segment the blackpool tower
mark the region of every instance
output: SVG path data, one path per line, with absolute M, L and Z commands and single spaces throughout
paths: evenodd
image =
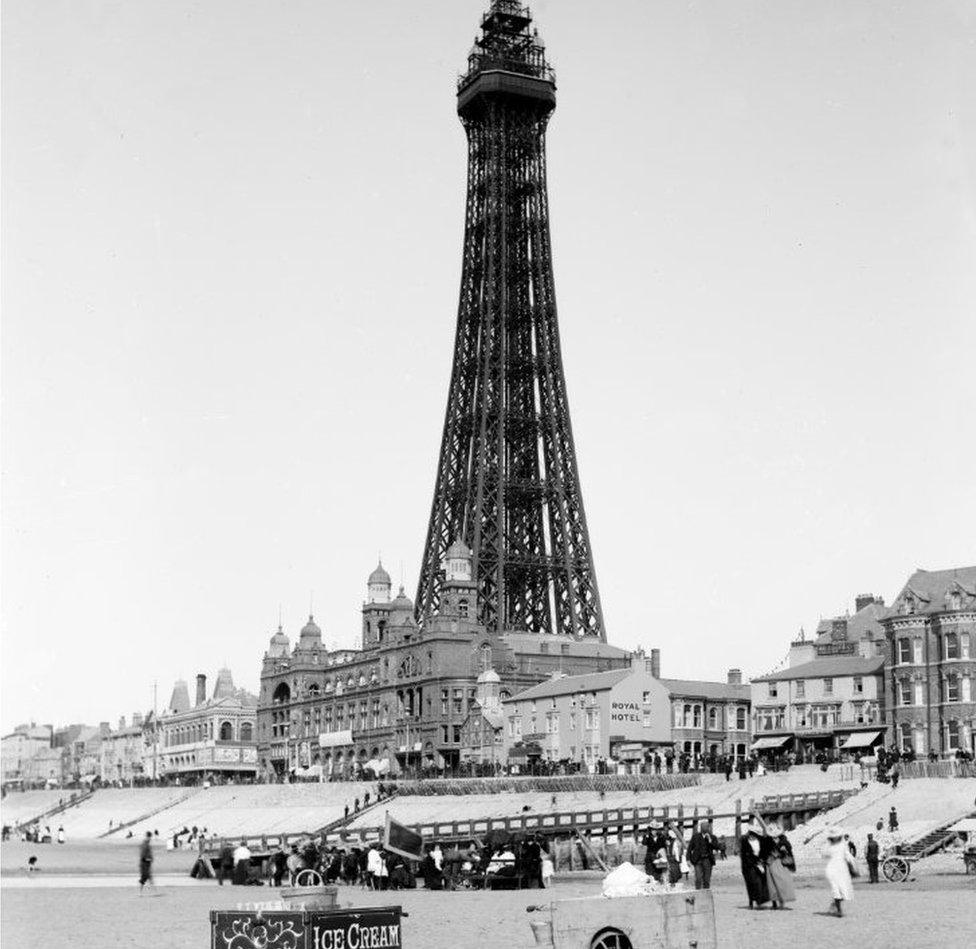
M 460 539 L 470 548 L 481 622 L 492 632 L 525 631 L 607 640 L 582 501 L 560 347 L 554 288 L 547 194 L 545 132 L 555 105 L 555 79 L 527 8 L 512 0 L 492 0 L 458 86 L 456 107 L 468 139 L 468 169 L 462 269 L 454 357 L 433 500 L 416 601 L 418 619 L 436 613 L 443 579 L 442 564 L 449 547 Z

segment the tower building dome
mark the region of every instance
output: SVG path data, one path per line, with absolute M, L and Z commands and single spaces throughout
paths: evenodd
M 282 657 L 287 655 L 290 649 L 290 641 L 288 636 L 284 633 L 281 625 L 279 624 L 278 628 L 274 635 L 270 638 L 269 650 L 269 654 L 274 657 Z
M 368 592 L 368 602 L 386 603 L 390 601 L 391 579 L 389 575 L 382 565 L 381 560 L 370 575 L 367 582 Z
M 445 581 L 449 583 L 454 582 L 470 582 L 472 578 L 472 552 L 460 538 L 452 543 L 445 554 L 444 567 Z
M 310 614 L 308 621 L 301 630 L 300 635 L 300 646 L 307 648 L 314 645 L 320 645 L 322 632 L 320 628 L 315 622 L 312 614 Z
M 213 696 L 215 700 L 231 697 L 235 695 L 235 688 L 231 671 L 226 667 L 219 670 Z

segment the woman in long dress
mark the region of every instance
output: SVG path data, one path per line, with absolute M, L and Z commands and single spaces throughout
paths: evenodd
M 826 831 L 828 843 L 822 854 L 826 857 L 825 875 L 830 886 L 833 909 L 837 916 L 843 916 L 842 902 L 853 900 L 852 867 L 853 861 L 843 831 L 836 826 Z
M 761 909 L 763 904 L 767 903 L 770 898 L 768 886 L 763 843 L 764 839 L 755 828 L 750 827 L 747 832 L 740 840 L 740 852 L 741 868 L 747 891 L 750 909 Z
M 795 870 L 794 856 L 790 842 L 778 824 L 771 823 L 766 826 L 767 840 L 767 851 L 766 862 L 768 891 L 774 908 L 785 908 L 785 903 L 795 901 L 796 897 L 792 871 Z

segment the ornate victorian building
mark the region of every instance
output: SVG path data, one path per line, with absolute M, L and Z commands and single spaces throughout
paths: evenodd
M 456 542 L 449 548 L 443 566 L 439 610 L 420 629 L 414 617 L 414 605 L 401 591 L 391 600 L 391 581 L 381 565 L 369 576 L 362 612 L 361 649 L 327 649 L 320 629 L 311 616 L 294 647 L 281 628 L 271 638 L 263 663 L 257 718 L 259 767 L 275 774 L 321 772 L 323 776 L 351 775 L 370 762 L 388 772 L 453 769 L 460 761 L 463 725 L 475 702 L 478 674 L 493 668 L 498 675 L 500 700 L 543 680 L 556 670 L 572 674 L 626 667 L 627 653 L 596 639 L 524 632 L 492 633 L 477 621 L 477 588 L 472 579 L 472 553 L 464 544 Z
M 909 579 L 881 621 L 888 644 L 889 663 L 886 685 L 893 741 L 903 750 L 911 749 L 919 756 L 933 752 L 948 756 L 961 750 L 976 754 L 976 572 L 975 566 L 941 571 L 917 570 Z
M 212 696 L 208 700 L 205 675 L 197 675 L 195 701 L 191 706 L 186 681 L 180 680 L 175 684 L 168 707 L 155 719 L 150 718 L 144 727 L 144 773 L 150 777 L 206 779 L 216 777 L 256 777 L 258 769 L 255 738 L 256 700 L 252 694 L 235 687 L 230 669 L 220 669 Z

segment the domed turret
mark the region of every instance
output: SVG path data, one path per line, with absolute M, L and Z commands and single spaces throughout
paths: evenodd
M 307 648 L 321 645 L 321 639 L 322 633 L 320 628 L 315 622 L 312 614 L 310 614 L 308 621 L 301 630 L 299 644 L 300 648 Z
M 487 713 L 497 713 L 501 712 L 500 691 L 500 676 L 490 667 L 477 676 L 476 699 L 479 706 Z
M 391 579 L 389 575 L 383 567 L 381 561 L 370 575 L 367 582 L 368 592 L 368 602 L 386 603 L 390 601 Z
M 279 624 L 277 631 L 271 638 L 268 652 L 271 657 L 277 658 L 287 656 L 290 650 L 290 641 L 288 636 L 284 633 L 281 625 Z
M 458 581 L 463 582 L 469 582 L 472 578 L 472 552 L 460 538 L 453 542 L 446 552 L 444 562 L 445 580 L 449 583 Z
M 401 584 L 398 595 L 391 604 L 390 626 L 415 626 L 414 609 L 413 603 L 405 594 L 404 588 Z

